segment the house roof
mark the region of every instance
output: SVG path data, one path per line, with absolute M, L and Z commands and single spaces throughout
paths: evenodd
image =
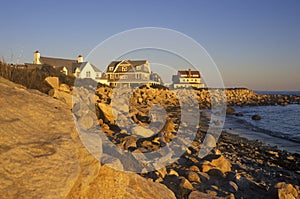
M 185 70 L 179 70 L 178 73 L 179 76 L 192 77 L 200 77 L 200 72 L 199 71 Z
M 70 71 L 72 71 L 73 67 L 73 63 L 74 64 L 78 63 L 77 60 L 64 59 L 60 58 L 46 57 L 40 57 L 40 61 L 42 64 L 46 64 L 51 66 L 62 67 L 64 66 L 65 67 Z
M 86 65 L 90 62 L 83 62 L 81 63 L 74 63 L 72 66 L 72 72 L 74 73 L 77 67 L 78 68 L 79 68 L 81 72 L 85 66 L 86 68 Z M 90 63 L 91 66 L 95 72 L 101 72 L 97 67 Z
M 92 64 L 91 65 L 95 72 L 101 72 L 97 67 Z
M 81 70 L 81 66 L 87 62 L 82 62 L 84 63 L 74 63 L 72 66 L 72 73 L 75 73 L 76 68 L 80 68 Z
M 108 65 L 107 70 L 108 71 L 110 67 L 114 67 L 115 68 L 118 64 L 122 62 L 126 62 L 130 64 L 134 67 L 148 63 L 147 62 L 147 60 L 124 60 L 120 61 L 113 61 Z

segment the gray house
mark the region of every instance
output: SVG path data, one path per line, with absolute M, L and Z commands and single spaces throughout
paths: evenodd
M 124 60 L 120 61 L 114 61 L 109 64 L 103 77 L 107 79 L 107 84 L 114 87 L 118 86 L 127 87 L 144 84 L 160 84 L 160 82 L 155 79 L 152 79 L 150 65 L 149 67 L 149 62 L 146 60 Z

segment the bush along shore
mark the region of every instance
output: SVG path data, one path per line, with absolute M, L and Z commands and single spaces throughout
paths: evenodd
M 182 125 L 187 134 L 196 134 L 192 143 L 178 159 L 170 165 L 154 171 L 143 173 L 143 168 L 134 168 L 141 172 L 141 176 L 166 185 L 178 198 L 298 198 L 300 179 L 300 155 L 279 150 L 275 147 L 266 146 L 259 141 L 250 141 L 235 135 L 229 134 L 223 131 L 220 137 L 210 135 L 209 146 L 213 148 L 207 156 L 200 158 L 197 153 L 203 146 L 203 141 L 207 133 L 210 117 L 201 111 L 210 107 L 211 99 L 210 95 L 219 95 L 221 91 L 215 89 L 211 93 L 207 89 L 195 90 L 187 90 L 181 89 L 173 91 L 163 87 L 153 88 L 146 86 L 134 90 L 120 89 L 116 92 L 111 88 L 103 85 L 97 87 L 95 95 L 90 87 L 76 87 L 75 102 L 73 109 L 76 118 L 80 119 L 83 128 L 89 130 L 100 124 L 101 129 L 109 139 L 115 145 L 129 152 L 142 153 L 156 151 L 176 139 L 176 135 L 180 125 Z M 299 103 L 299 96 L 266 95 L 259 95 L 248 89 L 225 89 L 227 105 L 284 105 L 292 103 Z M 196 133 L 190 131 L 188 127 L 181 123 L 180 111 L 182 103 L 191 109 L 200 109 L 201 115 Z M 146 129 L 153 118 L 150 117 L 151 107 L 158 104 L 165 109 L 166 113 L 162 120 L 156 121 L 156 128 Z M 118 154 L 120 167 L 135 167 L 134 165 L 130 165 Z M 96 109 L 97 118 L 96 122 L 89 119 Z M 199 104 L 195 105 L 192 101 L 196 98 Z M 179 141 L 174 147 L 182 147 Z M 179 100 L 178 95 L 187 97 Z M 161 158 L 167 154 L 160 154 Z

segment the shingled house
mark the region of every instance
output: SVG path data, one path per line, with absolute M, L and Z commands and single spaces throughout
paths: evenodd
M 173 88 L 187 88 L 189 87 L 202 88 L 205 86 L 203 85 L 205 84 L 201 83 L 201 76 L 199 71 L 193 71 L 190 69 L 188 70 L 179 70 L 177 74 L 178 75 L 173 75 L 172 79 L 173 83 L 173 85 L 172 83 Z
M 114 61 L 109 64 L 104 75 L 105 79 L 106 78 L 109 85 L 114 87 L 119 86 L 128 87 L 132 86 L 136 86 L 146 84 L 160 84 L 161 79 L 151 73 L 151 68 L 150 70 L 149 62 L 146 60 L 124 60 L 120 61 Z M 151 78 L 154 77 L 156 78 Z
M 90 63 L 88 62 L 83 62 L 83 58 L 80 54 L 77 59 L 77 60 L 58 58 L 41 56 L 39 51 L 35 51 L 37 52 L 34 52 L 34 59 L 32 65 L 31 63 L 27 63 L 25 64 L 26 68 L 30 69 L 33 68 L 40 68 L 45 65 L 55 68 L 59 69 L 63 74 L 80 78 L 90 78 L 95 80 L 96 81 L 102 76 L 102 72 L 96 67 Z

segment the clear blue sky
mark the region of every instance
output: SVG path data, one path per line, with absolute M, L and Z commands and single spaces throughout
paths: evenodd
M 45 56 L 76 58 L 78 54 L 86 55 L 99 43 L 113 34 L 133 28 L 149 26 L 170 28 L 181 32 L 193 38 L 207 50 L 216 63 L 223 77 L 226 87 L 242 86 L 258 90 L 300 90 L 300 1 L 212 1 L 156 1 L 151 0 L 145 1 L 141 0 L 135 1 L 46 1 L 1 1 L 0 20 L 1 24 L 0 43 L 0 55 L 8 62 L 32 62 L 33 52 L 38 49 Z

